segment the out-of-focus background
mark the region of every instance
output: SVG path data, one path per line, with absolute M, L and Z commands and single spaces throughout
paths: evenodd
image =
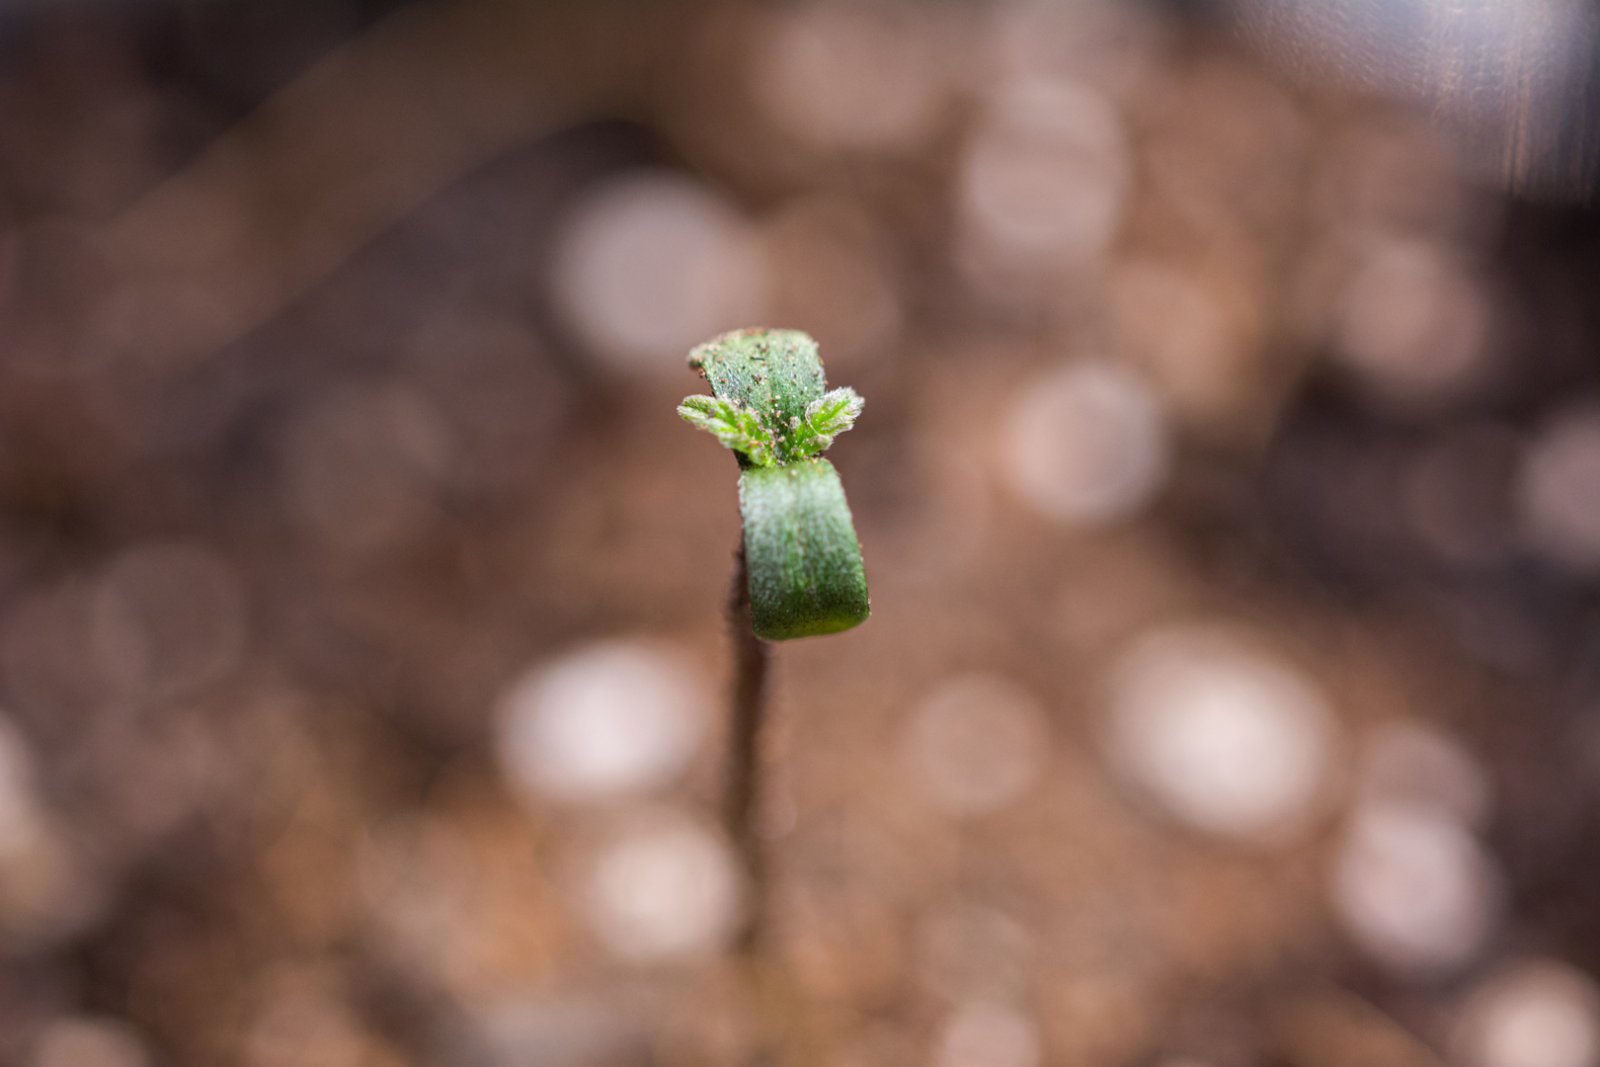
M 631 1065 L 1319 1067 L 1348 1064 L 1590 1067 L 1600 1061 L 1600 393 L 1594 12 L 1575 0 L 868 3 L 9 2 L 0 14 L 0 1062 L 35 1067 L 627 1067 Z M 729 654 L 722 615 L 738 530 L 732 459 L 675 417 L 692 343 L 752 323 L 805 329 L 819 338 L 831 379 L 868 397 L 862 423 L 834 449 L 863 541 L 875 613 L 858 631 L 778 647 L 762 826 L 771 865 L 772 936 L 756 975 L 726 952 L 745 894 L 717 820 Z

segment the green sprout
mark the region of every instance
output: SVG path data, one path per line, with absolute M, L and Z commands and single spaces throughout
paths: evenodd
M 795 330 L 746 329 L 724 334 L 693 349 L 688 362 L 708 380 L 714 396 L 688 396 L 677 410 L 686 421 L 712 434 L 736 455 L 741 469 L 739 492 L 751 619 L 755 635 L 768 641 L 834 633 L 855 627 L 871 612 L 858 538 L 836 469 L 821 456 L 838 435 L 852 428 L 865 401 L 849 387 L 828 390 L 815 340 Z
M 710 383 L 713 396 L 688 396 L 678 408 L 681 418 L 713 435 L 736 455 L 740 468 L 739 497 L 743 529 L 730 603 L 735 648 L 724 822 L 748 888 L 748 903 L 733 943 L 748 961 L 760 962 L 770 895 L 758 818 L 762 794 L 761 739 L 765 720 L 769 642 L 840 632 L 864 622 L 870 611 L 866 579 L 852 518 L 837 471 L 821 454 L 855 422 L 864 400 L 850 388 L 828 390 L 816 343 L 805 333 L 791 330 L 748 329 L 727 333 L 693 349 L 688 362 Z

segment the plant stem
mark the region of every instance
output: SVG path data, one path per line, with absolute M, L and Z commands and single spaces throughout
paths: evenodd
M 747 896 L 743 917 L 733 939 L 734 956 L 742 972 L 760 1034 L 747 1059 L 750 1067 L 815 1064 L 824 1061 L 804 1003 L 789 974 L 773 956 L 769 875 L 759 826 L 762 812 L 764 768 L 762 748 L 765 732 L 769 644 L 755 636 L 748 590 L 748 564 L 741 539 L 729 601 L 735 664 L 729 744 L 728 778 L 724 804 L 724 825 L 745 881 Z
M 764 939 L 767 915 L 767 871 L 758 828 L 762 791 L 761 742 L 765 712 L 768 645 L 753 634 L 746 556 L 742 540 L 736 555 L 735 578 L 730 592 L 729 613 L 734 645 L 735 669 L 730 729 L 728 774 L 724 813 L 726 831 L 746 881 L 747 899 L 744 916 L 734 938 L 737 951 L 752 955 Z

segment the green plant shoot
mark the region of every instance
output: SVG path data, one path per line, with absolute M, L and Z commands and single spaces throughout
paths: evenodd
M 683 419 L 712 434 L 735 454 L 741 469 L 739 492 L 753 629 L 758 637 L 771 641 L 840 632 L 867 619 L 870 609 L 862 557 L 850 512 L 836 469 L 820 455 L 844 432 L 852 427 L 865 401 L 850 387 L 827 390 L 816 342 L 802 331 L 750 329 L 727 333 L 693 349 L 689 365 L 707 378 L 714 396 L 688 396 L 677 410 Z

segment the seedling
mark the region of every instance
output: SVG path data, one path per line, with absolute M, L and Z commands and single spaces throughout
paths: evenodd
M 749 883 L 751 902 L 738 942 L 746 950 L 754 948 L 762 930 L 766 879 L 755 819 L 759 788 L 757 749 L 762 721 L 768 642 L 840 632 L 862 623 L 871 611 L 858 539 L 837 471 L 821 454 L 856 422 L 864 400 L 849 387 L 828 390 L 815 340 L 794 330 L 747 329 L 724 334 L 692 350 L 688 363 L 708 380 L 714 395 L 687 397 L 677 410 L 686 421 L 711 433 L 734 453 L 740 467 L 739 496 L 743 528 L 731 602 L 736 652 L 730 763 L 725 820 Z

